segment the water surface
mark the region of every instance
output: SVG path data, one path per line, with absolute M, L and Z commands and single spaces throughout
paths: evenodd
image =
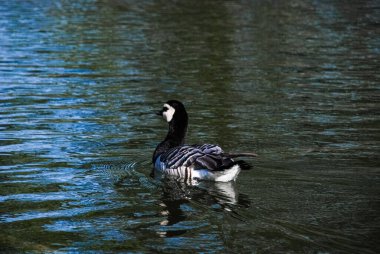
M 380 156 L 379 114 L 380 4 L 376 1 L 144 1 L 137 3 L 126 1 L 4 1 L 0 3 L 0 166 L 0 252 L 115 252 L 148 253 L 153 252 L 252 253 L 379 253 Z M 190 119 L 188 143 L 216 143 L 228 151 L 256 151 L 260 157 L 249 161 L 255 169 L 241 173 L 236 183 L 207 183 L 191 186 L 173 181 L 158 181 L 150 177 L 152 153 L 165 134 L 167 125 L 153 113 L 166 101 L 174 98 L 182 100 L 187 107 Z

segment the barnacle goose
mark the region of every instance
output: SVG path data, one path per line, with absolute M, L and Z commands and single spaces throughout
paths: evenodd
M 152 161 L 154 165 L 153 173 L 157 173 L 163 175 L 167 175 L 182 179 L 189 182 L 195 180 L 206 180 L 224 182 L 235 181 L 240 170 L 246 170 L 252 168 L 249 164 L 242 160 L 234 160 L 234 158 L 246 156 L 247 157 L 256 157 L 255 153 L 225 153 L 219 146 L 210 144 L 196 145 L 186 145 L 184 144 L 188 123 L 188 116 L 183 104 L 176 100 L 169 100 L 164 105 L 162 109 L 156 114 L 163 117 L 169 124 L 168 132 L 166 137 L 156 148 L 154 152 Z

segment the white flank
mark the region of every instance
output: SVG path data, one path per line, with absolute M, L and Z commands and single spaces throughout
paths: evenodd
M 234 165 L 232 168 L 221 171 L 212 172 L 206 169 L 195 170 L 191 167 L 186 167 L 182 166 L 178 168 L 174 168 L 170 169 L 165 167 L 165 163 L 161 162 L 159 156 L 155 162 L 155 166 L 156 172 L 162 174 L 176 177 L 184 179 L 187 181 L 191 181 L 195 179 L 200 180 L 206 180 L 220 182 L 226 182 L 235 181 L 240 171 L 239 165 Z
M 232 168 L 225 170 L 219 173 L 220 175 L 215 177 L 215 181 L 222 182 L 224 182 L 235 181 L 240 171 L 240 169 L 239 165 L 234 165 Z
M 239 165 L 234 165 L 232 168 L 221 171 L 218 171 L 212 172 L 206 169 L 200 170 L 194 170 L 193 173 L 193 177 L 202 180 L 209 180 L 219 182 L 226 182 L 235 181 L 240 171 L 240 169 Z

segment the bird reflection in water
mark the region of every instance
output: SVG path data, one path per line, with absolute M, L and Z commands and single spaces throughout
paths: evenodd
M 237 219 L 244 221 L 244 217 L 239 214 L 238 210 L 242 208 L 246 208 L 250 206 L 250 201 L 247 195 L 240 194 L 236 191 L 235 182 L 218 182 L 192 181 L 191 183 L 187 183 L 168 177 L 160 179 L 162 183 L 162 190 L 163 192 L 160 204 L 162 208 L 160 215 L 166 218 L 160 222 L 160 229 L 157 233 L 163 237 L 171 237 L 185 234 L 188 230 L 198 226 L 186 224 L 187 220 L 195 210 L 204 209 L 212 209 L 219 212 L 228 212 L 228 214 Z

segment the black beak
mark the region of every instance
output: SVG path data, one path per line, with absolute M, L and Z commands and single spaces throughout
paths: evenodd
M 158 111 L 157 110 L 156 115 L 162 116 L 162 115 L 164 111 L 162 110 Z

